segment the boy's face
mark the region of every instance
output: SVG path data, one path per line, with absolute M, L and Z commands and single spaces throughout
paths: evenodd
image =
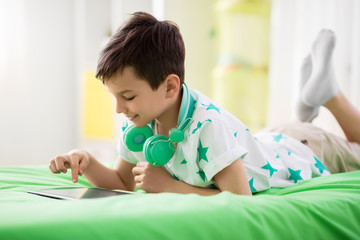
M 125 67 L 122 72 L 119 71 L 110 78 L 105 80 L 105 85 L 107 89 L 116 99 L 116 113 L 123 113 L 136 127 L 140 127 L 144 126 L 156 118 L 159 118 L 164 112 L 166 108 L 166 90 L 163 83 L 157 90 L 153 91 L 149 83 L 137 76 L 132 67 Z

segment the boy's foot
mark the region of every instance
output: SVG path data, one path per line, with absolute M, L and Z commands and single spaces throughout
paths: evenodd
M 316 116 L 318 116 L 319 111 L 319 107 L 313 107 L 308 105 L 303 101 L 301 96 L 304 86 L 309 79 L 311 75 L 312 71 L 312 62 L 311 57 L 309 54 L 304 60 L 301 67 L 300 80 L 299 84 L 300 90 L 300 94 L 296 107 L 296 113 L 300 121 L 305 122 L 309 122 L 313 120 Z
M 322 30 L 319 34 L 313 45 L 311 53 L 312 65 L 312 71 L 310 79 L 306 82 L 303 88 L 302 93 L 302 100 L 309 106 L 316 107 L 321 106 L 335 96 L 339 89 L 334 73 L 332 59 L 333 52 L 335 45 L 335 38 L 334 33 L 330 30 Z

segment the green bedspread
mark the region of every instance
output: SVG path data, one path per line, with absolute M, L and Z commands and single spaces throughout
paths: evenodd
M 82 177 L 77 185 L 70 182 L 70 174 L 55 175 L 50 173 L 46 167 L 0 167 L 0 239 L 123 239 L 271 239 L 360 239 L 360 171 L 337 174 L 313 179 L 282 189 L 273 189 L 257 194 L 253 197 L 236 195 L 226 192 L 213 196 L 205 197 L 194 194 L 185 195 L 168 193 L 156 194 L 139 193 L 99 199 L 89 199 L 76 201 L 52 199 L 26 193 L 30 190 L 58 187 L 90 186 Z

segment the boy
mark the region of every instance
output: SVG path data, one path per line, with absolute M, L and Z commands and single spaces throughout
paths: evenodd
M 185 49 L 181 35 L 176 25 L 167 21 L 158 21 L 149 14 L 137 12 L 129 20 L 110 40 L 100 55 L 96 76 L 101 79 L 108 90 L 116 99 L 116 112 L 124 114 L 122 135 L 119 141 L 119 161 L 114 169 L 107 168 L 85 151 L 77 150 L 58 156 L 51 160 L 49 167 L 53 173 L 65 172 L 71 167 L 73 183 L 77 181 L 78 174 L 83 174 L 93 186 L 134 191 L 135 187 L 152 193 L 161 192 L 196 193 L 203 195 L 210 195 L 225 191 L 247 195 L 275 186 L 284 187 L 317 176 L 330 174 L 309 147 L 294 138 L 277 133 L 261 133 L 255 138 L 243 123 L 201 93 L 188 89 L 184 83 L 184 67 Z M 313 116 L 320 105 L 314 106 L 307 106 Z M 332 99 L 339 91 L 335 90 L 333 96 L 326 100 Z

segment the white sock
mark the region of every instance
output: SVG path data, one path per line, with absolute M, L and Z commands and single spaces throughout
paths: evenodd
M 311 57 L 309 54 L 304 60 L 301 67 L 299 86 L 300 90 L 300 95 L 297 101 L 296 108 L 296 114 L 300 121 L 305 122 L 309 122 L 313 120 L 314 118 L 318 116 L 319 111 L 319 107 L 314 107 L 310 106 L 303 102 L 302 97 L 301 97 L 304 85 L 306 84 L 310 77 L 312 72 L 312 62 Z
M 311 53 L 312 65 L 312 71 L 310 79 L 306 82 L 303 88 L 302 95 L 302 100 L 309 106 L 317 107 L 321 106 L 335 96 L 339 89 L 335 76 L 333 67 L 332 58 L 333 52 L 335 45 L 335 38 L 334 33 L 330 30 L 322 30 L 319 34 L 313 45 Z

